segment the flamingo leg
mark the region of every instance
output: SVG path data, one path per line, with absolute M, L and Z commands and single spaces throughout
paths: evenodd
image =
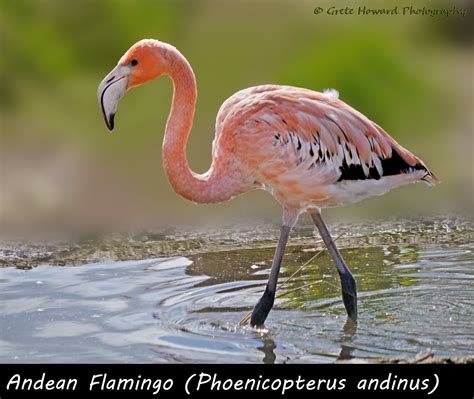
M 274 256 L 270 274 L 266 288 L 264 293 L 254 308 L 251 316 L 250 323 L 251 327 L 262 327 L 273 305 L 275 297 L 276 288 L 278 280 L 278 276 L 282 260 L 291 229 L 291 227 L 287 225 L 282 225 L 280 237 Z
M 356 322 L 357 320 L 357 292 L 355 280 L 350 270 L 347 266 L 333 240 L 322 218 L 320 211 L 312 208 L 309 212 L 314 222 L 317 227 L 324 242 L 332 258 L 336 265 L 339 274 L 341 285 L 343 301 L 349 318 Z

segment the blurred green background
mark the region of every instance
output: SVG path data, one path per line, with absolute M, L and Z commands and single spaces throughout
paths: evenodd
M 332 219 L 402 215 L 410 213 L 471 213 L 473 201 L 473 3 L 469 1 L 412 1 L 414 7 L 469 7 L 467 17 L 389 16 L 346 16 L 314 15 L 313 8 L 359 6 L 353 1 L 262 1 L 54 0 L 0 0 L 1 54 L 1 142 L 1 230 L 96 229 L 126 229 L 134 226 L 153 227 L 169 224 L 280 220 L 280 207 L 266 192 L 256 191 L 221 205 L 197 206 L 177 196 L 169 186 L 161 166 L 161 144 L 172 95 L 172 84 L 166 77 L 130 92 L 122 99 L 116 118 L 116 129 L 112 135 L 106 130 L 96 98 L 97 85 L 134 41 L 144 38 L 156 38 L 173 44 L 187 57 L 197 77 L 199 95 L 194 125 L 188 144 L 188 155 L 192 169 L 203 173 L 209 167 L 216 114 L 222 102 L 236 91 L 254 85 L 267 83 L 288 84 L 319 90 L 330 87 L 338 89 L 342 99 L 382 126 L 399 142 L 421 157 L 442 181 L 441 185 L 431 189 L 423 185 L 411 185 L 348 207 L 327 211 Z M 366 0 L 360 4 L 370 7 L 394 7 L 398 2 Z

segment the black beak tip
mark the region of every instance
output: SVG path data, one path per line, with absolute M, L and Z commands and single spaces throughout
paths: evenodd
M 114 127 L 114 121 L 115 113 L 113 114 L 111 114 L 108 119 L 106 124 L 107 124 L 108 129 L 111 131 L 113 131 Z

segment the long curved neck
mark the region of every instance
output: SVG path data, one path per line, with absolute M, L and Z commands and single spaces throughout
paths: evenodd
M 167 71 L 173 82 L 174 90 L 171 110 L 166 127 L 163 145 L 163 163 L 165 172 L 171 185 L 175 192 L 189 200 L 198 203 L 212 203 L 226 200 L 225 189 L 218 181 L 212 165 L 209 171 L 202 175 L 194 173 L 190 168 L 186 156 L 186 143 L 192 127 L 197 95 L 196 80 L 191 67 L 187 61 L 174 47 L 168 54 L 170 63 L 169 71 Z

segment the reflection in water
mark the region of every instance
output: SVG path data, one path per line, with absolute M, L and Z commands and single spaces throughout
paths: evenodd
M 274 350 L 276 347 L 275 341 L 269 337 L 270 336 L 266 333 L 262 335 L 262 340 L 263 346 L 259 347 L 256 348 L 264 353 L 263 363 L 268 364 L 274 364 L 276 359 L 276 354 L 275 356 Z
M 358 289 L 361 292 L 385 290 L 402 286 L 410 287 L 416 284 L 416 279 L 395 273 L 394 268 L 397 263 L 399 247 L 373 247 L 349 248 L 341 251 L 342 255 L 347 261 L 357 281 Z M 338 297 L 340 290 L 340 282 L 334 265 L 328 254 L 324 254 L 313 262 L 295 279 L 288 286 L 289 293 L 285 297 L 290 306 L 307 309 L 313 308 L 312 304 L 318 304 L 320 308 L 325 306 L 325 302 L 321 302 L 321 299 Z M 287 261 L 285 274 L 291 274 L 300 267 L 297 260 L 290 257 Z M 415 264 L 417 256 L 417 250 L 413 247 L 405 249 L 410 255 L 410 262 Z M 303 290 L 293 290 L 298 287 L 311 282 L 317 283 Z M 314 251 L 305 255 L 310 258 Z M 333 302 L 327 302 L 327 306 L 332 306 Z
M 352 321 L 352 320 L 348 318 L 343 327 L 343 334 L 341 338 L 341 350 L 338 357 L 338 360 L 348 360 L 353 358 L 353 354 L 354 348 L 351 344 L 355 335 L 357 331 L 357 324 Z
M 274 247 L 253 247 L 204 253 L 188 258 L 183 257 L 91 264 L 75 267 L 40 266 L 29 271 L 0 267 L 0 362 L 260 362 L 271 363 L 294 362 L 331 362 L 342 359 L 393 357 L 412 357 L 430 347 L 437 356 L 474 355 L 474 260 L 472 244 L 472 227 L 438 222 L 381 228 L 372 235 L 344 238 L 339 245 L 359 284 L 359 325 L 346 321 L 336 269 L 327 254 L 323 253 L 281 291 L 285 295 L 277 300 L 267 322 L 268 333 L 261 334 L 250 328 L 237 326 L 241 317 L 253 307 L 260 296 L 268 276 Z M 312 236 L 305 236 L 287 249 L 282 272 L 282 279 L 290 275 L 321 247 Z M 307 283 L 315 284 L 298 290 Z

